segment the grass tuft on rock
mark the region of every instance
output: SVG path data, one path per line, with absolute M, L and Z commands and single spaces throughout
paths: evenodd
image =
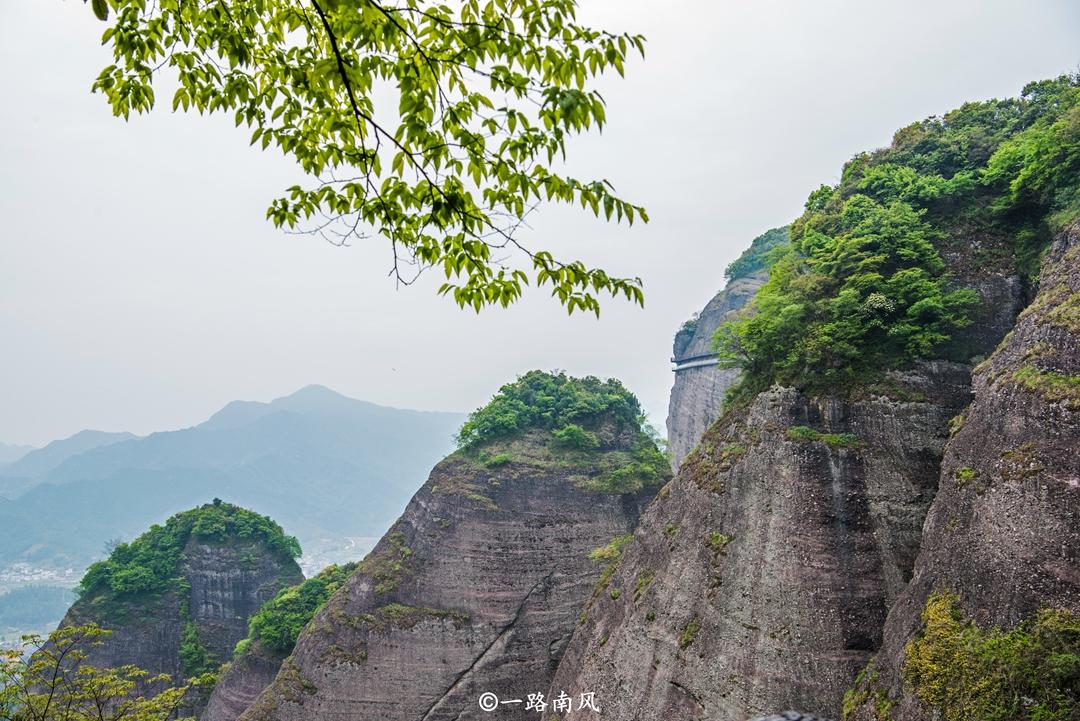
M 832 448 L 859 448 L 865 445 L 857 436 L 851 433 L 822 433 L 807 426 L 803 425 L 790 427 L 785 432 L 786 437 L 790 440 L 798 442 L 821 442 Z

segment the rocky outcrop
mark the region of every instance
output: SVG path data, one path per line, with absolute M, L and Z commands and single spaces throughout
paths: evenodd
M 234 721 L 251 705 L 261 692 L 273 682 L 279 671 L 284 656 L 270 652 L 256 641 L 246 652 L 237 656 L 228 666 L 219 679 L 211 695 L 206 708 L 200 716 L 200 721 Z
M 739 370 L 718 368 L 711 340 L 718 327 L 734 313 L 742 309 L 767 279 L 767 272 L 758 273 L 733 280 L 709 302 L 693 321 L 680 330 L 674 341 L 672 359 L 675 377 L 670 397 L 667 424 L 669 448 L 674 469 L 696 445 L 706 430 L 719 416 L 726 391 L 732 386 L 739 376 Z
M 597 433 L 602 447 L 596 452 L 572 454 L 555 451 L 550 432 L 536 430 L 476 454 L 456 453 L 438 464 L 401 516 L 342 589 L 336 592 L 306 627 L 275 680 L 241 718 L 250 721 L 346 718 L 358 721 L 381 719 L 466 719 L 482 717 L 478 702 L 481 693 L 492 692 L 502 699 L 524 699 L 527 693 L 545 691 L 596 579 L 597 570 L 589 552 L 632 530 L 654 489 L 621 494 L 593 490 L 598 458 L 622 457 L 634 446 L 634 435 Z M 535 715 L 521 704 L 500 707 L 500 719 L 526 719 Z
M 919 548 L 919 531 L 937 485 L 938 468 L 949 422 L 969 401 L 970 376 L 965 365 L 934 361 L 897 375 L 858 398 L 811 398 L 791 389 L 775 388 L 716 422 L 648 510 L 605 589 L 596 594 L 565 655 L 549 694 L 594 692 L 601 705 L 601 718 L 624 721 L 665 718 L 738 721 L 779 708 L 799 708 L 838 717 L 844 691 L 879 645 L 887 609 L 903 590 Z
M 91 649 L 87 663 L 105 668 L 131 664 L 156 674 L 165 673 L 177 679 L 185 676 L 180 657 L 181 642 L 188 619 L 195 624 L 199 641 L 209 654 L 220 661 L 230 658 L 237 642 L 247 636 L 247 619 L 282 588 L 300 582 L 303 577 L 296 563 L 270 551 L 258 540 L 233 539 L 224 544 L 205 542 L 193 537 L 184 546 L 180 568 L 183 593 L 177 590 L 123 601 L 91 599 L 77 601 L 67 613 L 60 626 L 96 624 L 113 632 L 102 644 Z
M 341 587 L 357 568 L 358 563 L 349 563 L 342 566 L 332 565 L 300 584 L 283 590 L 256 613 L 248 624 L 248 637 L 237 645 L 232 660 L 222 672 L 200 721 L 235 721 L 275 679 L 283 662 L 292 650 L 299 633 L 335 591 Z
M 1059 236 L 1044 262 L 1038 295 L 991 358 L 974 371 L 974 402 L 955 424 L 958 429 L 945 450 L 939 490 L 928 515 L 913 580 L 890 611 L 884 633 L 884 645 L 851 697 L 855 719 L 877 719 L 883 705 L 895 721 L 914 721 L 938 717 L 904 681 L 906 645 L 922 631 L 922 613 L 935 593 L 952 592 L 965 615 L 981 628 L 1013 628 L 1040 609 L 1060 609 L 1080 615 L 1080 223 Z
M 190 616 L 197 626 L 201 643 L 214 658 L 227 660 L 240 640 L 247 636 L 249 618 L 282 588 L 301 582 L 303 577 L 296 563 L 286 563 L 279 557 L 266 552 L 260 544 L 244 542 L 238 539 L 223 546 L 192 539 L 185 549 L 181 571 L 191 588 L 189 600 Z

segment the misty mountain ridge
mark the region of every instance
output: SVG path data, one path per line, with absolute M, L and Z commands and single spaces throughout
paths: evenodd
M 49 464 L 39 460 L 40 474 L 16 479 L 8 474 L 14 466 L 0 469 L 0 482 L 23 484 L 17 497 L 0 501 L 0 565 L 23 561 L 45 567 L 82 567 L 99 556 L 106 540 L 130 537 L 177 511 L 219 497 L 272 516 L 300 538 L 307 552 L 337 558 L 337 551 L 355 547 L 358 539 L 379 536 L 425 479 L 429 468 L 453 446 L 453 436 L 464 419 L 464 414 L 402 410 L 353 399 L 322 386 L 309 386 L 272 402 L 233 401 L 202 423 L 188 428 L 114 440 L 61 458 L 54 451 Z M 63 524 L 41 523 L 42 518 L 63 518 Z
M 0 442 L 0 471 L 4 466 L 15 462 L 36 449 L 33 445 L 11 444 Z
M 51 442 L 39 449 L 31 449 L 6 465 L 0 467 L 0 496 L 12 498 L 25 491 L 39 479 L 72 457 L 93 449 L 137 438 L 134 434 L 123 432 L 109 432 L 94 430 L 83 430 L 69 437 Z

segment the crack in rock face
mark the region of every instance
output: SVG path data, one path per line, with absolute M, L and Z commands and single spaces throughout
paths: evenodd
M 660 718 L 738 721 L 779 708 L 813 708 L 837 717 L 845 690 L 881 643 L 881 632 L 888 608 L 910 577 L 926 512 L 934 493 L 948 423 L 970 400 L 970 372 L 965 365 L 931 361 L 895 379 L 906 389 L 900 400 L 876 394 L 861 398 L 810 397 L 793 389 L 775 388 L 715 423 L 647 511 L 608 584 L 622 593 L 599 595 L 571 640 L 550 691 L 595 692 L 606 720 L 649 721 Z
M 439 463 L 398 520 L 353 575 L 308 624 L 275 680 L 242 715 L 243 721 L 308 721 L 316 718 L 425 720 L 490 719 L 478 706 L 482 694 L 493 693 L 501 699 L 525 699 L 528 693 L 546 692 L 585 603 L 593 592 L 600 566 L 589 553 L 632 531 L 656 488 L 621 494 L 588 490 L 580 477 L 589 470 L 561 457 L 551 459 L 550 433 L 539 433 L 516 440 L 507 459 L 489 465 L 460 452 Z M 499 706 L 500 721 L 535 720 L 538 715 L 523 704 Z M 616 449 L 630 448 L 630 437 L 607 439 Z
M 1080 221 L 1060 234 L 1046 255 L 1039 280 L 1039 292 L 994 353 L 974 370 L 974 400 L 953 425 L 955 432 L 945 449 L 937 492 L 924 524 L 922 544 L 911 581 L 891 608 L 883 631 L 883 645 L 868 668 L 857 691 L 862 701 L 847 717 L 853 721 L 873 721 L 878 718 L 877 704 L 890 703 L 889 715 L 895 721 L 928 721 L 942 716 L 940 709 L 928 707 L 904 680 L 908 644 L 923 628 L 922 616 L 933 596 L 946 592 L 955 596 L 959 611 L 981 629 L 1013 629 L 1043 608 L 1080 616 L 1080 459 L 1080 393 L 1067 389 L 1080 377 Z

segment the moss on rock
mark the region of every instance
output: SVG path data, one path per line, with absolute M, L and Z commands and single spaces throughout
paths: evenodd
M 940 593 L 930 597 L 922 615 L 923 629 L 906 647 L 903 675 L 905 681 L 921 701 L 934 709 L 944 721 L 1074 721 L 1080 717 L 1080 617 L 1061 609 L 1042 609 L 1011 630 L 978 628 L 965 614 L 956 594 Z

